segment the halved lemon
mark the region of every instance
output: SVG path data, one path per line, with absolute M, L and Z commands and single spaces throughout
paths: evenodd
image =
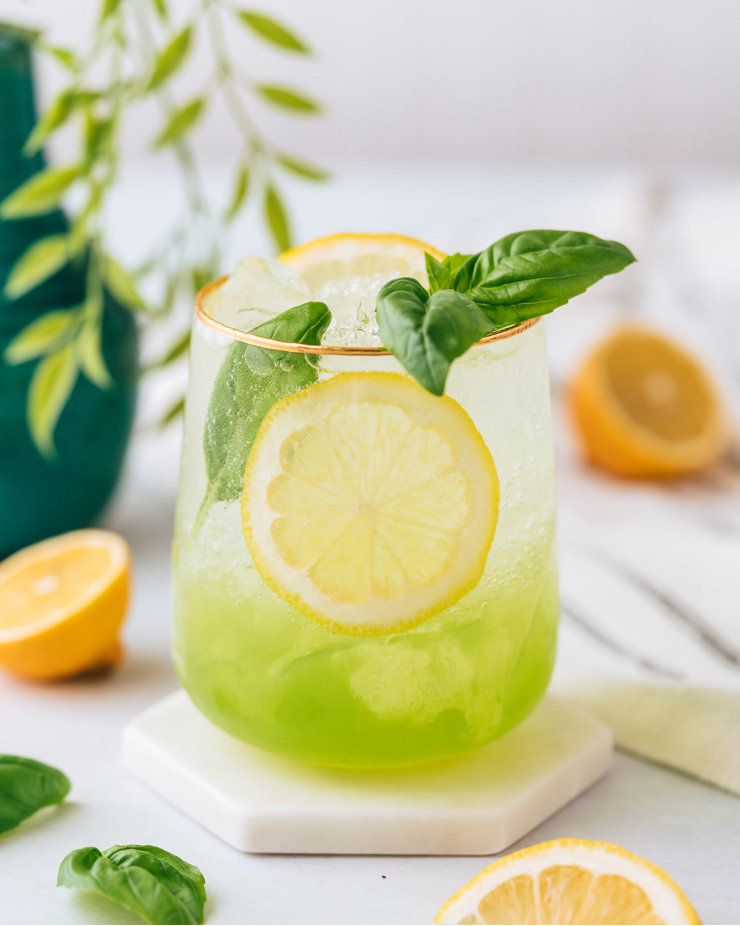
M 33 545 L 11 556 L 0 564 L 0 666 L 18 675 L 31 679 L 50 680 L 69 676 L 116 662 L 122 653 L 117 634 L 125 616 L 129 596 L 131 564 L 129 549 L 122 537 L 109 531 L 89 529 L 67 533 Z
M 391 373 L 342 373 L 277 402 L 263 420 L 245 469 L 242 514 L 244 536 L 256 567 L 265 582 L 292 606 L 334 632 L 372 636 L 405 630 L 446 609 L 478 584 L 483 572 L 498 518 L 499 485 L 494 460 L 467 412 L 451 398 L 433 396 L 407 376 Z
M 593 462 L 617 474 L 636 477 L 668 477 L 701 470 L 716 461 L 725 449 L 728 437 L 726 418 L 719 396 L 708 375 L 694 357 L 662 335 L 647 329 L 632 326 L 619 329 L 592 352 L 579 369 L 572 386 L 570 404 L 586 453 Z
M 401 276 L 410 276 L 419 280 L 424 286 L 428 285 L 424 253 L 428 252 L 440 261 L 445 256 L 435 248 L 416 239 L 394 234 L 374 234 L 342 233 L 323 238 L 319 238 L 283 253 L 279 260 L 303 277 L 313 293 L 327 282 L 346 276 L 367 276 L 397 272 Z
M 612 844 L 573 839 L 563 839 L 534 846 L 500 859 L 480 873 L 445 903 L 434 920 L 435 924 L 631 924 L 700 924 L 700 920 L 683 892 L 665 872 L 646 860 Z

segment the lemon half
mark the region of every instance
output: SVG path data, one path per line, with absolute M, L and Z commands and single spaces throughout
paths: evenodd
M 263 420 L 245 469 L 242 514 L 243 533 L 256 567 L 266 584 L 294 607 L 334 632 L 372 636 L 407 630 L 448 607 L 477 585 L 482 575 L 498 518 L 499 486 L 494 460 L 467 412 L 451 398 L 433 396 L 407 376 L 391 373 L 342 373 L 277 402 Z
M 534 846 L 502 858 L 487 868 L 457 892 L 441 909 L 434 920 L 435 924 L 634 924 L 699 924 L 700 920 L 683 892 L 664 871 L 646 860 L 612 844 L 573 839 L 563 839 Z

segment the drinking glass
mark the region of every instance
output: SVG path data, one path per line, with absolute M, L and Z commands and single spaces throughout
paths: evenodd
M 444 398 L 425 392 L 386 350 L 366 347 L 309 346 L 268 340 L 225 325 L 208 312 L 207 296 L 223 282 L 217 280 L 201 293 L 196 304 L 174 548 L 174 660 L 182 684 L 204 716 L 234 737 L 269 751 L 320 764 L 359 768 L 410 765 L 470 751 L 497 738 L 521 722 L 541 700 L 553 668 L 559 611 L 556 567 L 554 467 L 544 326 L 533 320 L 489 336 L 452 364 Z M 373 505 L 385 491 L 383 516 L 402 541 L 368 547 L 365 540 L 377 526 Z M 322 517 L 350 504 L 345 520 L 324 540 Z M 295 373 L 308 370 L 308 384 Z

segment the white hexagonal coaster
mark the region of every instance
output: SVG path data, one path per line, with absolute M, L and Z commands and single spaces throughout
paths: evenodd
M 161 796 L 238 850 L 255 853 L 487 855 L 504 850 L 603 776 L 609 768 L 613 748 L 610 730 L 591 715 L 559 699 L 548 697 L 526 721 L 501 739 L 464 757 L 414 769 L 371 771 L 343 770 L 310 766 L 271 755 L 241 743 L 211 724 L 180 690 L 150 708 L 127 726 L 123 734 L 123 757 L 130 769 Z

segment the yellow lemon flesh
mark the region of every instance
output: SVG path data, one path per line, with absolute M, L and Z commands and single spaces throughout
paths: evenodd
M 495 464 L 483 440 L 466 411 L 450 397 L 434 397 L 408 377 L 392 373 L 342 373 L 277 402 L 263 420 L 245 469 L 242 514 L 244 536 L 262 580 L 294 607 L 334 632 L 372 636 L 405 630 L 444 610 L 477 585 L 482 575 L 497 523 L 499 490 Z
M 661 335 L 646 329 L 627 327 L 617 331 L 588 356 L 576 375 L 571 392 L 571 408 L 586 454 L 594 463 L 620 475 L 636 477 L 670 477 L 701 470 L 715 462 L 725 449 L 728 435 L 724 411 L 714 386 L 696 359 Z
M 685 895 L 666 873 L 651 863 L 612 844 L 572 839 L 564 839 L 531 847 L 503 858 L 486 868 L 445 903 L 434 920 L 435 924 L 634 924 L 699 924 L 700 920 Z
M 117 634 L 126 614 L 130 583 L 130 553 L 124 539 L 111 532 L 100 530 L 81 530 L 55 537 L 22 550 L 0 563 L 0 666 L 17 675 L 32 679 L 49 680 L 66 677 L 116 662 L 122 654 Z
M 303 245 L 283 253 L 278 260 L 302 276 L 313 293 L 326 283 L 346 276 L 358 276 L 365 277 L 396 272 L 401 276 L 411 276 L 428 286 L 424 255 L 426 251 L 439 260 L 443 260 L 444 254 L 431 246 L 413 238 L 392 234 L 367 234 L 343 233 L 313 240 Z

